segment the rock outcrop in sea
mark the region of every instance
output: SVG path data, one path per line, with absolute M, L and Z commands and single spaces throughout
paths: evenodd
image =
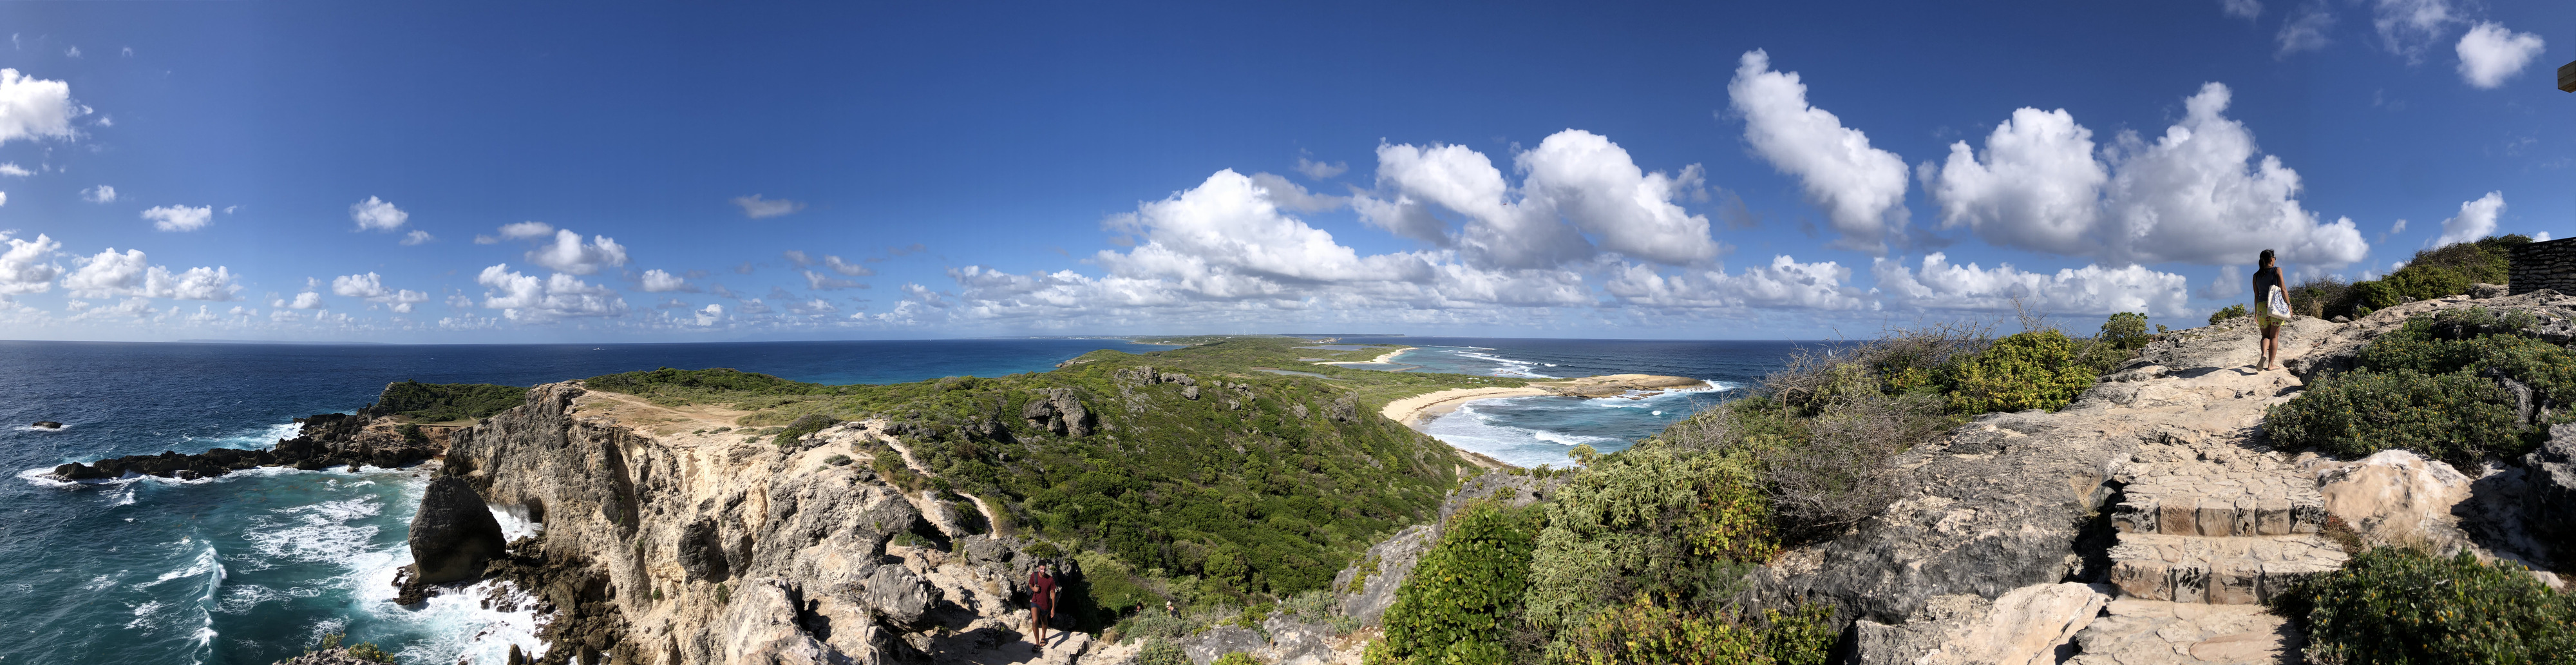
M 405 435 L 399 418 L 364 408 L 355 414 L 319 414 L 295 419 L 302 427 L 297 437 L 281 440 L 271 449 L 216 448 L 192 455 L 168 451 L 155 455 L 124 456 L 87 463 L 60 464 L 50 475 L 58 479 L 74 481 L 118 478 L 131 474 L 193 479 L 217 476 L 234 471 L 267 466 L 285 466 L 307 470 L 361 465 L 391 468 L 417 464 L 441 454 L 446 449 L 447 427 L 419 427 L 417 435 Z

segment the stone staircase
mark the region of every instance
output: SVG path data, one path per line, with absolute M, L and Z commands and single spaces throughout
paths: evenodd
M 2141 446 L 2123 472 L 2125 501 L 2114 506 L 2111 518 L 2118 540 L 2110 550 L 2110 580 L 2126 598 L 2220 605 L 2251 605 L 2270 599 L 2300 579 L 2338 569 L 2347 557 L 2341 548 L 2321 535 L 2327 515 L 2316 481 L 2281 453 L 2250 449 L 2232 441 Z

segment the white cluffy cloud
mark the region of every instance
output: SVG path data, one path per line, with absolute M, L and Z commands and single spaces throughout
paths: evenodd
M 2285 57 L 2294 53 L 2321 49 L 2329 43 L 2327 35 L 2337 20 L 2325 0 L 2311 0 L 2285 18 L 2276 36 L 2278 47 L 2275 57 Z
M 1623 148 L 1591 132 L 1570 129 L 1556 133 L 1514 159 L 1523 177 L 1517 201 L 1502 174 L 1484 154 L 1457 145 L 1381 145 L 1377 151 L 1379 184 L 1394 192 L 1390 200 L 1361 195 L 1350 202 L 1366 224 L 1457 251 L 1474 266 L 1507 269 L 1548 269 L 1588 261 L 1603 250 L 1671 266 L 1705 263 L 1725 250 L 1711 236 L 1707 217 L 1689 214 L 1673 201 L 1700 186 L 1702 169 L 1694 164 L 1675 175 L 1643 171 Z M 1454 233 L 1429 210 L 1434 205 L 1465 216 L 1467 222 Z M 1276 187 L 1264 187 L 1264 199 L 1281 199 Z
M 370 230 L 385 232 L 397 230 L 407 222 L 408 213 L 399 209 L 393 204 L 371 195 L 368 199 L 352 204 L 349 209 L 351 219 L 356 223 L 359 230 Z
M 1810 200 L 1826 212 L 1829 227 L 1840 236 L 1833 245 L 1883 255 L 1891 239 L 1901 239 L 1909 214 L 1903 204 L 1908 172 L 1903 160 L 1892 152 L 1872 147 L 1865 133 L 1842 125 L 1837 115 L 1809 104 L 1799 73 L 1772 71 L 1766 51 L 1745 52 L 1728 90 L 1733 107 L 1746 121 L 1745 138 L 1755 151 L 1781 172 L 1799 177 Z
M 405 313 L 411 312 L 415 304 L 429 301 L 429 294 L 424 292 L 389 288 L 383 285 L 380 276 L 372 271 L 366 274 L 338 276 L 332 282 L 333 293 L 340 296 L 360 298 L 370 302 L 385 304 L 394 312 Z
M 15 69 L 0 69 L 0 145 L 12 140 L 42 138 L 66 138 L 74 135 L 71 119 L 88 113 L 89 109 L 71 101 L 67 82 L 59 80 L 46 80 L 24 75 Z
M 2223 114 L 2232 96 L 2227 86 L 2211 82 L 2185 101 L 2186 117 L 2151 142 L 2131 132 L 2122 132 L 2111 146 L 2097 151 L 2089 132 L 2064 111 L 2018 110 L 1988 136 L 1982 156 L 1963 141 L 1953 144 L 1946 166 L 1926 163 L 1918 170 L 1947 228 L 1967 227 L 1992 244 L 2072 256 L 2089 256 L 2114 264 L 2178 261 L 2210 265 L 2246 263 L 2253 252 L 2274 247 L 2287 262 L 2339 267 L 2362 259 L 2370 247 L 2348 218 L 2326 222 L 2295 199 L 2302 185 L 2299 175 L 2271 155 L 2258 155 L 2251 131 Z
M 1963 266 L 1949 263 L 1944 253 L 1934 252 L 1923 257 L 1919 271 L 1908 269 L 1901 260 L 1879 259 L 1872 264 L 1877 290 L 1888 304 L 1932 309 L 2012 311 L 2017 299 L 2022 307 L 2045 314 L 2105 315 L 2117 312 L 2138 312 L 2153 316 L 2177 316 L 2187 311 L 2187 279 L 2180 275 L 2154 271 L 2134 265 L 2109 270 L 2098 265 L 2060 270 L 2053 274 L 2025 272 L 2004 263 L 1988 270 L 1971 263 Z
M 101 204 L 114 202 L 118 199 L 118 195 L 114 187 L 102 184 L 94 187 L 82 189 L 80 193 L 82 198 L 87 201 Z
M 2506 79 L 2519 73 L 2543 52 L 2546 43 L 2539 35 L 2531 33 L 2517 33 L 2496 22 L 2482 22 L 2469 29 L 2457 43 L 2455 48 L 2460 61 L 2458 69 L 2464 80 L 2474 87 L 2490 89 L 2500 87 Z
M 407 246 L 414 246 L 426 243 L 431 241 L 435 238 L 430 234 L 423 230 L 413 229 L 398 243 Z
M 564 318 L 621 316 L 627 311 L 628 305 L 615 291 L 604 286 L 590 285 L 575 277 L 561 273 L 541 278 L 509 270 L 507 263 L 486 267 L 478 276 L 477 283 L 489 288 L 481 305 L 486 308 L 503 310 L 503 318 L 519 321 L 541 322 Z
M 764 199 L 759 193 L 754 195 L 735 197 L 730 201 L 740 207 L 747 218 L 757 219 L 782 216 L 798 212 L 805 207 L 805 203 L 783 199 Z
M 7 237 L 8 233 L 0 233 L 0 241 L 5 241 L 8 247 L 7 252 L 0 252 L 0 295 L 44 292 L 50 290 L 53 279 L 62 273 L 62 267 L 50 260 L 61 247 L 60 243 L 41 233 L 32 241 Z
M 144 219 L 153 220 L 155 230 L 180 232 L 193 231 L 209 225 L 213 213 L 210 206 L 189 207 L 185 206 L 160 206 L 144 210 L 140 216 Z
M 2442 233 L 2432 245 L 2436 246 L 2473 241 L 2492 235 L 2497 226 L 2497 218 L 2506 206 L 2500 191 L 2492 191 L 2481 197 L 2461 204 L 2458 214 L 2442 222 Z
M 539 247 L 526 253 L 526 260 L 559 272 L 580 275 L 596 274 L 600 268 L 624 265 L 627 260 L 625 249 L 611 238 L 595 235 L 590 242 L 583 242 L 580 235 L 568 229 L 556 230 L 553 242 Z M 506 238 L 509 230 L 506 226 L 504 232 Z
M 520 239 L 542 237 L 553 233 L 555 229 L 550 224 L 536 221 L 524 221 L 499 227 L 498 231 L 500 239 Z
M 642 290 L 648 292 L 697 292 L 698 288 L 690 284 L 681 277 L 660 269 L 645 270 L 641 277 Z
M 146 254 L 140 250 L 129 250 L 121 254 L 111 247 L 96 255 L 82 259 L 82 265 L 62 277 L 61 283 L 71 295 L 78 298 L 139 297 L 218 301 L 231 301 L 242 288 L 232 283 L 232 276 L 226 267 L 198 267 L 175 273 L 162 266 L 149 265 Z M 0 257 L 0 266 L 7 266 L 7 257 Z

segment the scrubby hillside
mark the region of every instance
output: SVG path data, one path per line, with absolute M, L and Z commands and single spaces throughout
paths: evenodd
M 729 370 L 659 370 L 592 377 L 584 387 L 638 395 L 664 405 L 718 404 L 745 411 L 734 432 L 787 445 L 834 422 L 880 420 L 899 445 L 846 451 L 909 489 L 982 500 L 998 523 L 981 528 L 1028 538 L 1039 552 L 1081 553 L 1087 568 L 1092 609 L 1083 623 L 1097 628 L 1140 607 L 1265 605 L 1322 586 L 1360 550 L 1399 527 L 1422 521 L 1469 466 L 1452 448 L 1375 415 L 1386 400 L 1454 386 L 1521 386 L 1517 380 L 1438 374 L 1364 371 L 1314 364 L 1311 360 L 1366 360 L 1395 347 L 1345 351 L 1295 348 L 1311 344 L 1293 338 L 1220 338 L 1147 356 L 1102 350 L 1071 360 L 1055 371 L 988 378 L 961 377 L 894 385 L 824 386 Z

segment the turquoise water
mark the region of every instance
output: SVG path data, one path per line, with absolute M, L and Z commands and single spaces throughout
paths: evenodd
M 1704 380 L 1703 386 L 1606 398 L 1524 397 L 1474 401 L 1424 424 L 1423 431 L 1450 444 L 1520 466 L 1570 465 L 1568 454 L 1576 445 L 1589 445 L 1604 453 L 1622 450 L 1697 411 L 1739 395 L 1782 366 L 1797 349 L 1811 343 L 1776 341 L 1683 341 L 1408 338 L 1404 343 L 1418 348 L 1391 359 L 1396 363 L 1421 367 L 1415 370 L 1540 379 L 1631 373 L 1680 376 Z

